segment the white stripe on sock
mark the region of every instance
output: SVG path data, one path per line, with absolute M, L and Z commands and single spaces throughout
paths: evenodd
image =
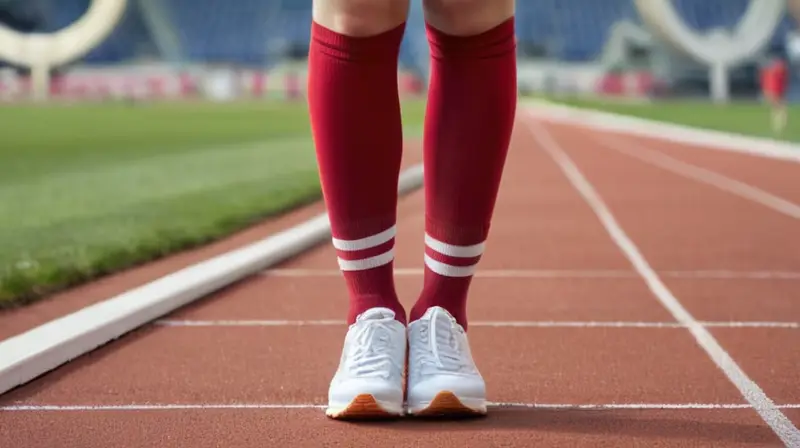
M 485 247 L 485 241 L 474 245 L 466 246 L 458 246 L 439 241 L 426 233 L 425 236 L 425 244 L 434 251 L 446 256 L 462 258 L 471 258 L 480 256 L 483 254 Z
M 394 259 L 394 249 L 392 248 L 386 252 L 372 257 L 356 260 L 345 260 L 341 258 L 338 258 L 338 262 L 339 266 L 342 271 L 358 271 L 371 269 L 388 264 Z
M 425 264 L 430 270 L 439 275 L 449 277 L 468 277 L 473 275 L 476 271 L 477 265 L 465 266 L 455 266 L 440 262 L 425 254 L 424 259 Z
M 332 238 L 333 245 L 335 249 L 346 251 L 355 251 L 367 249 L 378 246 L 387 242 L 396 236 L 396 224 L 388 229 L 377 234 L 356 240 L 347 240 Z

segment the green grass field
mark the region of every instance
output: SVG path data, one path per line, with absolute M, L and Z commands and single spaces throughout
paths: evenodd
M 0 154 L 0 309 L 24 304 L 61 289 L 180 250 L 217 239 L 256 222 L 320 197 L 317 170 L 305 104 L 282 103 L 246 103 L 242 104 L 115 104 L 68 106 L 11 106 L 0 108 L 3 141 Z M 421 101 L 404 103 L 404 120 L 409 134 L 420 134 L 424 105 Z
M 733 103 L 726 105 L 716 105 L 708 102 L 692 101 L 624 102 L 591 98 L 563 97 L 541 97 L 556 103 L 585 108 L 692 126 L 754 136 L 766 137 L 795 142 L 800 142 L 800 126 L 791 126 L 792 119 L 800 114 L 800 106 L 790 106 L 789 122 L 783 135 L 774 135 L 771 128 L 769 111 L 766 105 L 755 103 Z

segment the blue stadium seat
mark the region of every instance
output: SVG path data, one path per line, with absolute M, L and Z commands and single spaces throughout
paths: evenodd
M 261 0 L 238 0 L 234 2 L 223 0 L 165 0 L 164 3 L 176 28 L 185 52 L 188 59 L 218 62 L 263 63 L 267 53 L 267 39 L 270 34 L 269 26 L 273 2 Z
M 196 61 L 212 61 L 248 64 L 267 64 L 270 52 L 268 43 L 277 39 L 289 44 L 306 45 L 310 31 L 311 17 L 311 0 L 163 0 L 164 9 L 175 27 L 187 58 Z M 640 21 L 631 0 L 527 0 L 518 2 L 518 37 L 522 42 L 536 44 L 547 49 L 552 56 L 566 61 L 583 61 L 595 59 L 603 47 L 611 25 L 620 20 Z M 746 8 L 748 0 L 675 0 L 676 5 L 691 26 L 701 29 L 732 25 Z M 89 62 L 115 62 L 134 57 L 146 29 L 139 14 L 132 13 L 126 15 L 122 25 L 116 29 L 111 37 L 85 59 Z M 58 28 L 78 17 L 87 7 L 89 0 L 46 0 L 52 10 L 50 28 Z M 773 42 L 774 46 L 781 47 L 783 34 L 792 26 L 788 16 L 776 34 Z M 419 46 L 404 44 L 402 58 L 413 61 Z M 413 39 L 425 39 L 418 23 L 408 28 Z M 131 0 L 132 9 L 136 0 Z
M 597 56 L 604 44 L 609 27 L 616 21 L 635 18 L 635 12 L 630 0 L 534 0 L 525 2 L 518 2 L 518 38 L 522 41 L 538 44 L 548 49 L 549 54 L 564 60 L 573 61 L 590 60 Z

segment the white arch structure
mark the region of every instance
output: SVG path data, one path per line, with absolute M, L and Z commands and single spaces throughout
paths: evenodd
M 709 33 L 701 33 L 687 26 L 670 0 L 633 0 L 641 17 L 652 33 L 682 52 L 710 68 L 710 79 L 712 98 L 721 103 L 729 98 L 729 70 L 755 56 L 768 44 L 781 20 L 786 9 L 786 0 L 750 0 L 747 10 L 731 32 L 716 30 Z
M 31 68 L 33 81 L 33 94 L 36 99 L 47 99 L 50 81 L 49 72 L 52 67 L 73 61 L 81 57 L 104 40 L 119 22 L 127 6 L 127 0 L 93 0 L 87 12 L 78 20 L 67 27 L 54 33 L 19 33 L 0 24 L 0 58 L 17 65 Z

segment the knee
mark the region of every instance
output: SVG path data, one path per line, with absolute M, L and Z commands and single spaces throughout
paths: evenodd
M 514 15 L 515 7 L 515 0 L 423 0 L 426 21 L 435 28 L 447 34 L 466 36 L 478 34 L 491 29 L 505 21 Z
M 409 0 L 314 0 L 313 5 L 313 18 L 315 22 L 338 33 L 350 36 L 363 37 L 376 35 L 394 28 L 405 22 L 408 12 Z

